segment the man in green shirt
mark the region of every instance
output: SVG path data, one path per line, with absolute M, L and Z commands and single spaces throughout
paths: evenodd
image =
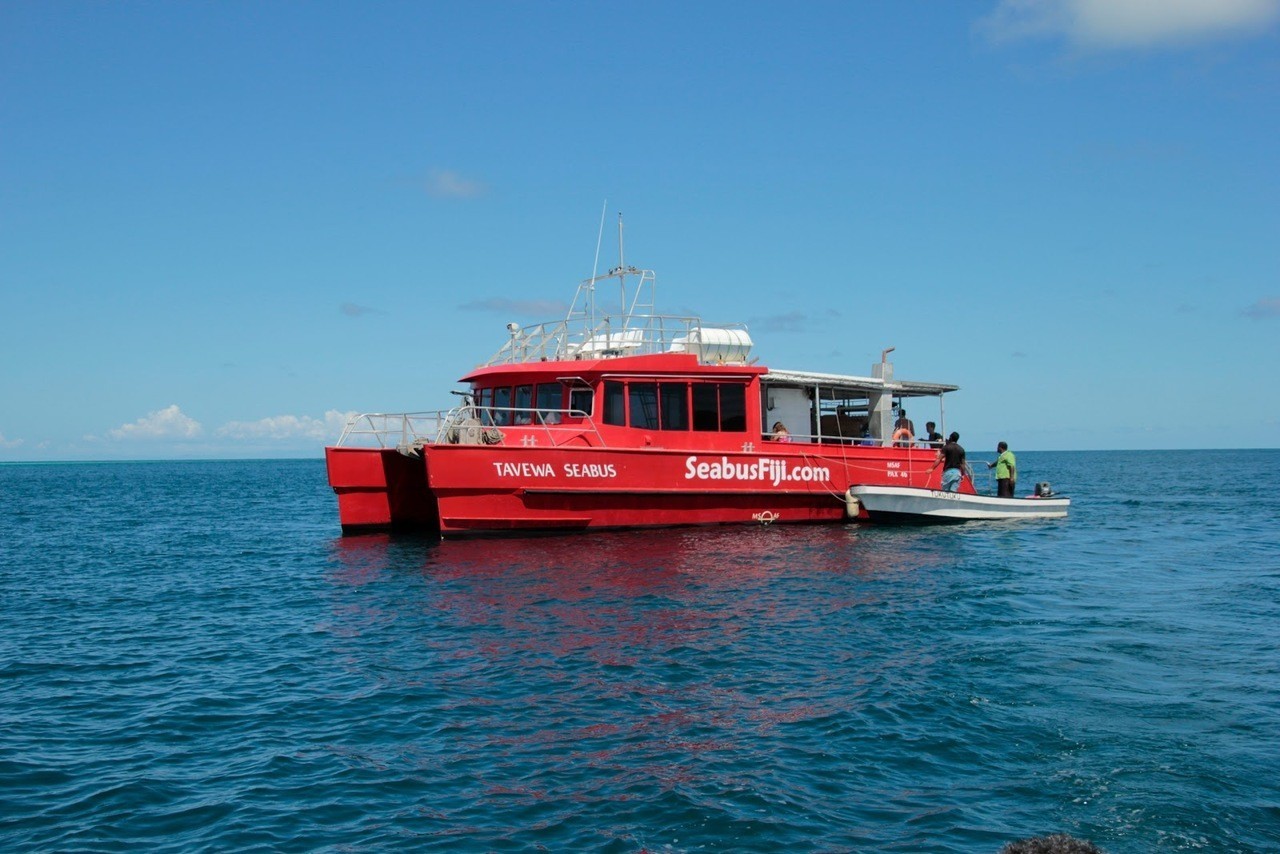
M 997 496 L 1013 498 L 1016 484 L 1016 459 L 1014 454 L 1008 450 L 1007 442 L 1001 441 L 997 444 L 998 457 L 996 461 L 988 464 L 988 468 L 994 467 L 997 484 Z

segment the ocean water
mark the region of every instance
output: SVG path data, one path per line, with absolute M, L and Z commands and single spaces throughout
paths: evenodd
M 1019 453 L 1023 492 L 1042 479 L 1076 499 L 1069 520 L 937 527 L 785 526 L 669 530 L 458 542 L 385 535 L 342 538 L 321 461 L 0 465 L 0 850 L 11 851 L 847 851 L 994 852 L 1012 838 L 1066 831 L 1115 852 L 1276 850 L 1280 845 L 1280 451 Z

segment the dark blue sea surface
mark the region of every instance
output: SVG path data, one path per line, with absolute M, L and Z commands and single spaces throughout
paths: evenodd
M 1280 845 L 1280 451 L 1019 453 L 1023 492 L 1042 479 L 1075 498 L 1069 520 L 932 527 L 783 526 L 672 530 L 447 542 L 413 536 L 342 537 L 321 461 L 0 465 L 0 849 L 7 851 L 391 850 L 816 851 L 994 852 L 1014 838 L 1059 831 L 1090 839 L 1110 852 L 1276 850 Z

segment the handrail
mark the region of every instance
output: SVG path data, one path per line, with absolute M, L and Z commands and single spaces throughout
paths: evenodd
M 437 437 L 437 442 L 452 443 L 452 438 L 448 434 L 450 429 L 477 425 L 484 429 L 493 429 L 500 435 L 502 430 L 513 429 L 524 431 L 524 436 L 531 430 L 543 433 L 551 446 L 563 444 L 556 439 L 566 440 L 589 433 L 594 436 L 597 446 L 603 447 L 605 443 L 593 418 L 587 412 L 577 409 L 553 409 L 533 407 L 485 406 L 466 404 L 451 412 L 448 424 L 442 434 Z
M 382 448 L 406 446 L 427 433 L 433 434 L 439 431 L 438 422 L 444 417 L 442 412 L 415 412 L 411 413 L 362 413 L 350 417 L 336 444 L 342 446 L 353 444 L 352 439 L 371 438 Z M 438 425 L 431 429 L 424 426 L 432 420 Z M 392 441 L 397 435 L 399 440 Z
M 742 333 L 742 344 L 749 348 L 746 324 L 719 324 L 705 327 L 700 318 L 670 315 L 630 314 L 616 320 L 608 317 L 592 326 L 585 320 L 562 320 L 512 329 L 510 340 L 482 366 L 525 363 L 546 360 L 567 360 L 674 352 L 690 352 L 703 356 L 703 347 L 712 347 L 705 334 L 713 330 L 728 330 Z M 740 358 L 732 361 L 745 361 L 745 351 Z
M 901 449 L 934 450 L 941 447 L 941 443 L 930 443 L 918 437 L 905 445 L 900 444 L 903 440 L 888 438 L 879 439 L 867 436 L 841 436 L 830 434 L 802 433 L 788 430 L 790 442 L 777 442 L 774 438 L 776 434 L 771 431 L 763 431 L 762 439 L 774 445 L 788 444 L 809 445 L 850 445 L 868 447 L 896 447 Z
M 502 429 L 539 430 L 547 435 L 550 445 L 557 445 L 556 439 L 591 434 L 601 448 L 605 443 L 592 417 L 583 410 L 516 407 L 483 407 L 468 403 L 449 410 L 409 413 L 364 413 L 350 417 L 336 444 L 342 446 L 375 446 L 381 448 L 395 448 L 405 451 L 425 445 L 459 443 L 462 428 L 477 427 L 479 432 L 491 431 L 483 441 L 489 444 L 503 443 Z
M 481 430 L 496 430 L 499 435 L 505 429 L 536 430 L 546 435 L 550 446 L 569 435 L 578 436 L 589 433 L 598 447 L 604 447 L 606 443 L 591 415 L 581 410 L 499 406 L 483 406 L 467 403 L 449 410 L 407 413 L 362 413 L 349 418 L 336 446 L 356 446 L 363 442 L 382 448 L 410 449 L 422 445 L 456 443 L 456 431 L 463 427 L 477 427 Z M 899 447 L 894 440 L 865 437 L 848 437 L 790 432 L 791 442 L 773 442 L 773 432 L 765 431 L 761 438 L 772 447 L 788 444 L 805 446 L 850 445 L 877 447 Z M 918 439 L 902 449 L 932 450 L 938 447 Z M 494 437 L 491 444 L 503 444 L 503 439 Z

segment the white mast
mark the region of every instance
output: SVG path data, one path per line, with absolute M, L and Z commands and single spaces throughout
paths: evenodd
M 620 291 L 620 307 L 624 314 L 624 318 L 630 313 L 627 301 L 624 255 L 623 226 L 623 218 L 621 212 L 618 213 L 618 237 L 619 263 L 617 268 Z
M 603 230 L 607 208 L 607 197 L 602 204 L 602 210 L 598 232 L 597 245 L 591 273 L 587 280 L 588 296 L 588 304 L 584 310 L 588 317 L 588 328 L 594 328 L 596 320 L 596 315 L 594 294 L 595 288 L 594 283 L 598 273 L 599 256 L 602 242 Z

